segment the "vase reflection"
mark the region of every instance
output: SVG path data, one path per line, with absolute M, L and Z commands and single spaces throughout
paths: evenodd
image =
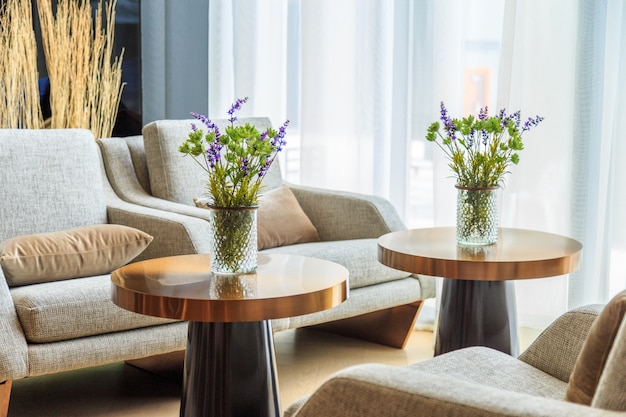
M 483 245 L 467 245 L 457 244 L 457 258 L 460 260 L 483 261 L 493 260 L 496 258 L 497 250 L 497 244 Z
M 257 273 L 250 273 L 248 274 L 212 274 L 212 278 L 209 289 L 211 298 L 220 299 L 245 299 L 257 297 Z

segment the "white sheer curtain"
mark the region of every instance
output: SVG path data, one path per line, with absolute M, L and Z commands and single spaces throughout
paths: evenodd
M 574 275 L 518 283 L 517 292 L 520 325 L 541 328 L 566 309 L 590 302 L 603 302 L 626 286 L 626 198 L 624 194 L 626 145 L 618 122 L 626 120 L 626 8 L 621 0 L 506 0 L 314 0 L 221 0 L 201 7 L 199 0 L 176 1 L 152 0 L 142 2 L 142 26 L 151 8 L 157 19 L 149 25 L 151 37 L 143 40 L 144 86 L 146 70 L 158 74 L 155 97 L 143 107 L 164 103 L 158 117 L 179 117 L 185 96 L 179 93 L 180 107 L 162 97 L 182 91 L 213 118 L 222 117 L 236 97 L 251 97 L 241 115 L 269 116 L 275 124 L 291 119 L 283 169 L 287 180 L 315 186 L 376 194 L 390 199 L 409 227 L 454 225 L 455 191 L 446 159 L 424 137 L 427 125 L 438 118 L 439 102 L 444 100 L 452 115 L 461 115 L 487 104 L 492 113 L 503 107 L 510 111 L 521 110 L 523 116 L 543 115 L 546 120 L 528 135 L 519 165 L 513 169 L 502 195 L 502 226 L 536 229 L 571 236 L 585 244 L 582 269 Z M 193 17 L 195 36 L 193 49 L 199 58 L 195 62 L 179 49 L 193 10 L 201 12 Z M 185 76 L 201 87 L 194 90 L 185 85 Z M 192 67 L 177 70 L 174 58 Z M 159 44 L 172 58 L 157 56 Z
M 589 303 L 603 302 L 626 286 L 624 230 L 626 215 L 623 193 L 626 176 L 618 155 L 626 155 L 622 135 L 617 126 L 626 116 L 623 95 L 626 79 L 624 50 L 626 46 L 626 12 L 621 1 L 580 0 L 576 2 L 566 1 L 508 1 L 506 5 L 498 96 L 499 106 L 530 111 L 545 116 L 545 121 L 528 138 L 521 162 L 510 177 L 503 204 L 503 224 L 516 227 L 525 227 L 568 235 L 582 242 L 584 246 L 583 262 L 579 271 L 566 277 L 516 283 L 520 322 L 540 328 L 565 309 Z M 558 16 L 558 31 L 553 25 Z
M 502 222 L 504 226 L 534 229 L 574 237 L 572 226 L 572 152 L 574 140 L 574 112 L 577 24 L 577 11 L 570 1 L 534 2 L 508 1 L 505 8 L 502 50 L 498 84 L 498 108 L 504 107 L 514 110 L 521 109 L 524 116 L 542 115 L 545 120 L 525 138 L 525 148 L 521 154 L 521 163 L 512 170 L 503 193 Z M 568 276 L 520 282 L 516 283 L 519 319 L 522 325 L 541 328 L 567 309 Z M 554 22 L 555 16 L 559 16 L 559 29 L 555 31 Z

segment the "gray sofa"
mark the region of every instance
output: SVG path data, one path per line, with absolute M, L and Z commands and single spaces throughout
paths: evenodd
M 387 200 L 379 197 L 300 186 L 284 183 L 280 169 L 276 161 L 264 180 L 265 192 L 286 185 L 317 230 L 321 241 L 287 245 L 265 249 L 269 253 L 297 254 L 331 260 L 346 266 L 350 273 L 350 295 L 348 301 L 333 309 L 318 313 L 273 321 L 273 331 L 310 326 L 397 347 L 403 347 L 412 330 L 423 300 L 436 296 L 434 278 L 414 275 L 386 267 L 377 261 L 377 238 L 385 233 L 406 228 L 393 207 Z M 208 220 L 207 210 L 195 207 L 193 199 L 206 194 L 206 176 L 192 159 L 178 152 L 178 147 L 187 138 L 192 123 L 201 124 L 195 120 L 162 120 L 145 125 L 141 136 L 98 139 L 109 181 L 118 196 L 128 202 L 163 211 Z M 261 129 L 271 124 L 267 118 L 243 119 L 239 122 L 249 122 Z M 223 127 L 228 121 L 216 120 L 217 125 Z
M 148 317 L 126 311 L 111 303 L 110 273 L 114 267 L 108 262 L 117 256 L 108 249 L 118 249 L 123 233 L 150 235 L 138 242 L 144 244 L 153 239 L 135 260 L 208 251 L 206 236 L 209 226 L 202 220 L 124 202 L 114 193 L 106 179 L 99 150 L 90 131 L 77 129 L 57 130 L 0 130 L 0 308 L 0 415 L 6 415 L 12 380 L 145 357 L 183 350 L 186 344 L 186 323 Z M 59 240 L 75 248 L 73 253 L 54 253 L 47 247 L 54 247 Z M 92 245 L 103 243 L 100 260 L 94 260 Z M 111 240 L 103 241 L 102 228 L 113 229 Z M 42 253 L 36 256 L 19 257 L 34 248 Z M 76 231 L 92 233 L 82 240 Z M 61 239 L 44 240 L 51 232 Z M 135 252 L 129 252 L 124 255 L 131 258 Z
M 624 416 L 626 412 L 626 302 L 626 292 L 621 292 L 603 311 L 600 305 L 587 306 L 567 312 L 546 329 L 520 357 L 516 358 L 486 347 L 474 347 L 457 350 L 425 361 L 401 368 L 375 364 L 365 364 L 345 369 L 332 376 L 311 395 L 301 399 L 286 409 L 285 417 L 438 417 L 509 417 L 513 416 L 538 417 L 597 417 Z

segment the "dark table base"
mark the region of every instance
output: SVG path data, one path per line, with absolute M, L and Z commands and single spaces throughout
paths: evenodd
M 281 417 L 272 331 L 270 321 L 261 322 L 227 323 L 210 323 L 190 322 L 189 326 L 180 417 L 210 416 L 215 417 Z
M 476 281 L 449 279 L 444 279 L 441 300 L 438 329 L 435 347 L 435 356 L 440 354 L 470 346 L 487 346 L 514 356 L 518 356 L 518 348 L 516 309 L 514 283 L 510 281 Z

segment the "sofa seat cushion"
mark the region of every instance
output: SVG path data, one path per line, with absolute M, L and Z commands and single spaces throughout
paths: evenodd
M 335 262 L 346 267 L 349 271 L 350 288 L 357 288 L 397 280 L 411 276 L 410 273 L 393 269 L 385 266 L 377 261 L 377 239 L 357 239 L 355 240 L 330 241 L 296 244 L 263 250 L 262 253 L 276 253 L 300 255 L 323 259 Z
M 46 283 L 13 288 L 11 292 L 17 314 L 28 343 L 46 343 L 114 332 L 172 322 L 173 320 L 155 318 L 130 312 L 116 306 L 111 300 L 111 287 L 110 274 L 98 276 Z
M 452 377 L 458 380 L 530 395 L 562 400 L 567 388 L 567 383 L 509 355 L 487 347 L 478 346 L 461 349 L 444 354 L 427 361 L 419 362 L 409 367 L 415 370 Z

